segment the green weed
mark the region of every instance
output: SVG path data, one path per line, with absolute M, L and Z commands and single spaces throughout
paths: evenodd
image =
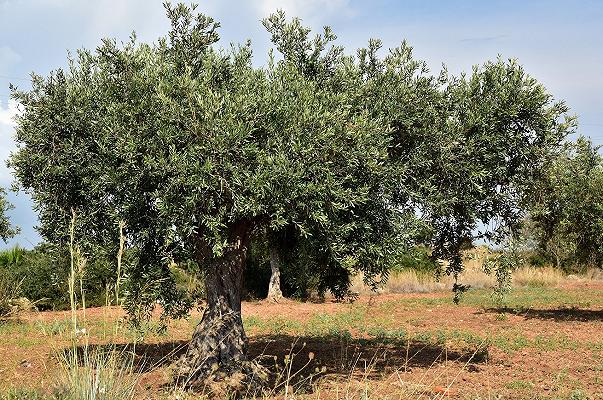
M 519 380 L 515 380 L 510 382 L 509 382 L 504 386 L 508 388 L 508 389 L 517 390 L 523 390 L 532 389 L 534 388 L 534 384 L 532 382 L 528 381 Z

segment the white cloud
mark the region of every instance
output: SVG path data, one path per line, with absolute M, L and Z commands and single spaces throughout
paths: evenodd
M 349 16 L 353 14 L 350 4 L 350 0 L 306 0 L 302 1 L 296 0 L 257 0 L 253 2 L 258 13 L 261 18 L 267 17 L 269 15 L 279 9 L 284 10 L 288 16 L 311 20 L 317 22 L 324 22 L 325 18 L 336 14 Z
M 0 167 L 0 186 L 5 187 L 9 185 L 12 179 L 12 177 L 5 163 L 11 151 L 15 150 L 15 144 L 13 139 L 15 122 L 14 119 L 18 112 L 18 106 L 17 102 L 13 100 L 9 100 L 7 108 L 0 102 L 0 158 L 1 162 Z
M 9 70 L 13 65 L 18 63 L 21 59 L 21 56 L 10 47 L 6 46 L 0 46 L 0 74 L 7 74 Z
M 4 125 L 13 126 L 15 125 L 14 118 L 18 112 L 18 103 L 14 100 L 8 100 L 8 105 L 6 109 L 0 102 L 0 125 Z

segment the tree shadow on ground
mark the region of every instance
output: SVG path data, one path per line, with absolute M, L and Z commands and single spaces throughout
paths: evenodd
M 572 307 L 566 307 L 551 309 L 514 308 L 506 307 L 498 307 L 485 309 L 484 312 L 501 314 L 505 313 L 520 316 L 526 319 L 534 319 L 551 320 L 559 322 L 577 321 L 586 322 L 592 322 L 603 321 L 603 310 L 584 309 Z
M 291 382 L 307 381 L 309 375 L 347 378 L 354 374 L 370 379 L 375 378 L 397 371 L 409 371 L 415 368 L 424 368 L 428 369 L 446 362 L 457 362 L 463 364 L 478 364 L 486 361 L 488 356 L 488 348 L 447 349 L 442 345 L 426 341 L 398 339 L 357 339 L 346 336 L 315 336 L 265 335 L 251 337 L 249 341 L 249 359 L 257 361 L 269 370 L 275 381 L 280 380 L 290 367 Z M 114 351 L 134 358 L 133 370 L 143 373 L 152 371 L 170 365 L 186 352 L 188 341 L 172 341 L 153 344 L 129 344 L 89 345 L 88 352 L 101 351 Z M 84 345 L 77 349 L 81 355 L 84 351 Z
M 443 345 L 426 341 L 399 339 L 359 339 L 337 336 L 319 336 L 295 337 L 287 335 L 267 335 L 253 338 L 250 343 L 249 358 L 255 358 L 272 371 L 277 372 L 291 363 L 291 371 L 305 371 L 300 375 L 306 375 L 320 370 L 322 375 L 340 378 L 345 378 L 355 374 L 369 379 L 378 378 L 390 373 L 418 368 L 428 369 L 446 362 L 458 362 L 464 364 L 485 362 L 488 358 L 488 348 L 476 348 L 453 349 L 447 348 Z

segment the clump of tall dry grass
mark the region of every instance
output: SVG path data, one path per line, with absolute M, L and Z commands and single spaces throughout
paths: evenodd
M 134 354 L 119 352 L 109 346 L 107 350 L 92 350 L 88 342 L 88 332 L 85 327 L 85 312 L 86 308 L 85 293 L 83 286 L 83 277 L 86 271 L 86 260 L 75 243 L 75 229 L 76 213 L 73 211 L 70 229 L 70 241 L 69 245 L 71 266 L 69 281 L 69 290 L 72 322 L 71 347 L 60 353 L 59 362 L 61 369 L 57 377 L 57 386 L 54 398 L 68 400 L 132 400 L 138 380 L 134 365 Z M 79 278 L 79 296 L 84 318 L 84 326 L 80 329 L 77 314 L 77 278 Z M 82 338 L 83 344 L 79 345 Z
M 411 268 L 398 271 L 392 271 L 388 279 L 379 290 L 380 293 L 426 293 L 451 290 L 455 280 L 450 276 L 442 276 L 438 281 L 433 274 L 415 271 Z M 512 272 L 512 287 L 555 287 L 569 281 L 603 280 L 603 270 L 591 269 L 580 275 L 566 275 L 560 270 L 551 266 L 538 267 L 524 266 Z M 459 277 L 459 282 L 477 289 L 494 289 L 497 285 L 495 276 L 485 273 L 483 269 L 484 262 L 492 255 L 492 251 L 484 247 L 479 247 L 466 252 L 464 259 L 464 270 Z M 356 293 L 363 294 L 371 294 L 371 289 L 363 283 L 363 276 L 359 274 L 353 278 L 351 290 Z
M 522 267 L 512 273 L 513 281 L 513 285 L 517 287 L 554 287 L 562 283 L 565 278 L 563 273 L 558 269 L 548 266 L 550 267 L 540 267 L 536 268 L 532 267 Z
M 64 354 L 61 360 L 61 372 L 58 377 L 56 397 L 61 399 L 76 400 L 84 399 L 89 400 L 129 400 L 133 398 L 138 379 L 135 373 L 133 365 L 134 356 L 122 355 L 115 351 L 92 351 L 87 346 L 78 354 L 77 349 Z
M 603 269 L 593 268 L 589 268 L 582 276 L 584 279 L 591 280 L 603 280 Z

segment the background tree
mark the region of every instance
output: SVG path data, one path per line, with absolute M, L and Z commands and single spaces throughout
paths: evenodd
M 13 208 L 13 206 L 6 198 L 6 191 L 2 188 L 0 188 L 0 238 L 6 243 L 8 239 L 12 238 L 18 233 L 18 229 L 12 226 L 10 222 L 7 212 Z
M 269 253 L 270 275 L 267 298 L 269 301 L 278 302 L 284 297 L 281 289 L 281 272 L 283 261 L 286 257 L 285 251 L 291 251 L 295 244 L 296 237 L 295 226 L 289 225 L 278 232 L 272 231 L 268 232 L 266 239 L 268 244 Z
M 412 58 L 412 49 L 404 42 L 382 60 L 377 56 L 382 44 L 373 39 L 367 48 L 359 50 L 359 65 L 366 82 L 363 86 L 365 105 L 374 115 L 380 115 L 391 129 L 389 158 L 396 175 L 391 181 L 395 186 L 393 199 L 399 210 L 416 211 L 425 225 L 415 225 L 409 217 L 401 229 L 406 230 L 423 226 L 413 238 L 433 248 L 433 258 L 447 261 L 446 272 L 457 277 L 462 270 L 461 250 L 466 243 L 478 239 L 488 239 L 499 245 L 519 229 L 532 188 L 559 152 L 566 136 L 573 131 L 575 120 L 567 115 L 568 107 L 562 102 L 558 102 L 514 61 L 489 62 L 473 69 L 473 74 L 450 78 L 445 70 L 437 77 L 431 76 L 425 63 Z M 455 284 L 456 295 L 467 289 L 460 284 Z
M 575 119 L 567 116 L 568 108 L 563 102 L 556 101 L 535 79 L 531 77 L 514 61 L 504 62 L 500 60 L 475 68 L 471 76 L 452 79 L 444 91 L 446 118 L 440 120 L 440 133 L 436 139 L 442 145 L 422 148 L 421 158 L 428 163 L 421 178 L 420 197 L 429 199 L 424 211 L 433 225 L 435 234 L 431 243 L 436 256 L 448 260 L 448 272 L 457 276 L 462 269 L 461 248 L 466 240 L 485 239 L 496 245 L 503 245 L 518 234 L 533 187 L 550 165 L 561 149 L 566 137 L 575 128 Z M 456 293 L 462 293 L 464 286 L 455 284 Z M 509 263 L 504 262 L 497 266 L 508 270 Z M 496 276 L 505 277 L 509 272 L 498 271 Z
M 578 270 L 589 267 L 603 267 L 603 158 L 599 153 L 599 147 L 592 144 L 588 139 L 581 137 L 575 142 L 568 144 L 566 150 L 557 157 L 534 188 L 532 200 L 529 209 L 529 216 L 527 234 L 529 239 L 535 240 L 538 251 L 559 268 L 567 270 Z

